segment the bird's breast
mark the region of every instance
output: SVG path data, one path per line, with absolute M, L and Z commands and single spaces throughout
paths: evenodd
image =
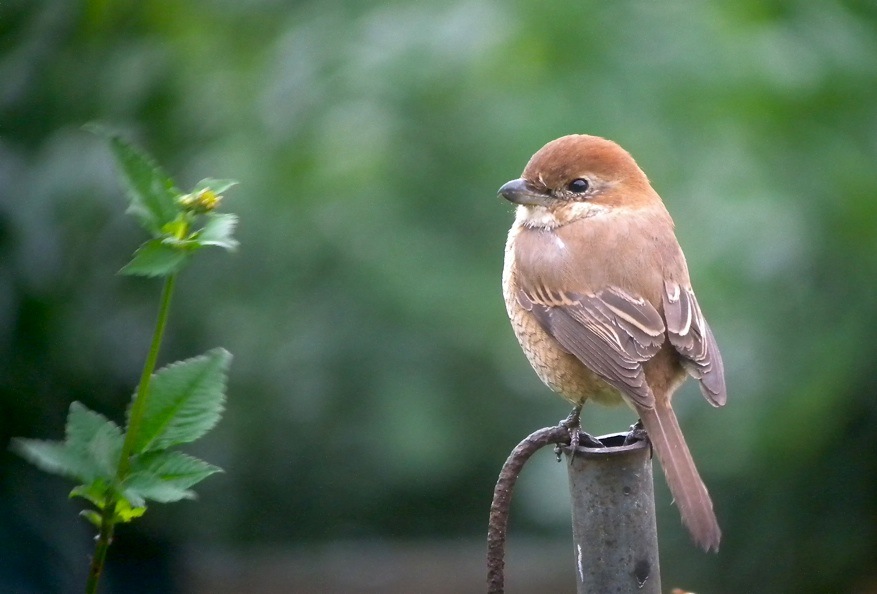
M 529 362 L 541 380 L 550 388 L 574 404 L 581 404 L 590 397 L 606 404 L 616 404 L 622 401 L 619 393 L 591 372 L 578 359 L 563 348 L 541 325 L 536 316 L 522 306 L 517 297 L 524 278 L 522 266 L 526 268 L 528 274 L 536 274 L 541 282 L 551 282 L 556 279 L 551 272 L 552 268 L 565 266 L 569 246 L 560 238 L 551 234 L 533 235 L 533 231 L 513 227 L 510 232 L 506 250 L 503 274 L 503 293 L 506 307 L 513 330 Z M 523 240 L 523 247 L 517 244 Z

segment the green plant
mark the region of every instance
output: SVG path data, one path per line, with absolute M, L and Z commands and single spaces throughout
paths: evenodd
M 85 592 L 95 593 L 116 524 L 131 521 L 145 513 L 147 501 L 166 503 L 195 497 L 191 487 L 222 469 L 173 448 L 197 440 L 217 424 L 224 408 L 227 371 L 232 355 L 220 347 L 188 360 L 173 363 L 155 372 L 177 274 L 196 252 L 207 245 L 234 250 L 238 242 L 232 237 L 237 220 L 235 215 L 214 212 L 221 201 L 221 193 L 237 183 L 231 180 L 204 179 L 189 193 L 182 193 L 148 156 L 102 128 L 91 129 L 107 138 L 125 181 L 130 201 L 128 210 L 151 235 L 120 273 L 165 278 L 154 333 L 139 382 L 127 412 L 124 430 L 111 420 L 77 402 L 71 403 L 63 441 L 47 441 L 21 438 L 14 440 L 11 448 L 43 470 L 72 478 L 78 483 L 69 496 L 86 499 L 93 507 L 80 513 L 99 529 Z

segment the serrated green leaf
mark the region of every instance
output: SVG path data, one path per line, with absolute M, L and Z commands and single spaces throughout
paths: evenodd
M 204 355 L 172 364 L 158 371 L 152 378 L 149 396 L 133 450 L 134 454 L 163 449 L 175 445 L 194 441 L 213 428 L 220 419 L 224 406 L 227 371 L 232 355 L 222 348 L 210 351 Z
M 87 484 L 102 478 L 109 479 L 114 475 L 117 466 L 123 440 L 120 429 L 113 423 L 101 415 L 89 410 L 82 403 L 75 402 L 71 405 L 66 424 L 66 438 L 64 442 L 46 441 L 27 439 L 17 439 L 12 442 L 12 449 L 45 471 L 77 479 Z
M 147 453 L 137 457 L 132 467 L 137 472 L 148 472 L 158 477 L 165 482 L 171 482 L 183 487 L 189 487 L 194 485 L 211 475 L 222 471 L 222 469 L 198 458 L 175 450 L 163 450 Z
M 178 217 L 163 226 L 161 230 L 163 235 L 160 239 L 164 242 L 172 238 L 174 239 L 184 237 L 188 234 L 189 225 L 190 225 L 189 217 Z
M 44 471 L 84 481 L 91 480 L 98 472 L 94 461 L 82 453 L 73 451 L 63 442 L 16 438 L 10 444 L 12 450 Z
M 215 194 L 220 194 L 239 183 L 237 180 L 229 179 L 221 179 L 205 178 L 197 183 L 191 193 L 196 193 L 205 189 L 211 189 Z
M 173 182 L 149 156 L 123 140 L 119 136 L 103 132 L 108 139 L 112 150 L 119 166 L 128 191 L 130 202 L 128 211 L 136 217 L 144 228 L 155 236 L 159 236 L 162 226 L 175 218 L 179 210 L 175 199 L 181 193 L 174 186 Z
M 180 270 L 187 263 L 192 251 L 182 249 L 178 246 L 169 245 L 160 239 L 154 239 L 146 242 L 136 251 L 132 260 L 119 271 L 123 274 L 152 277 L 167 276 Z
M 150 452 L 137 458 L 132 467 L 132 473 L 126 480 L 123 486 L 125 497 L 142 498 L 165 503 L 185 499 L 193 499 L 196 495 L 189 488 L 213 474 L 221 471 L 221 469 L 202 460 L 176 451 L 163 450 L 159 452 Z
M 128 489 L 123 486 L 120 495 L 120 500 L 124 500 L 128 508 L 135 509 L 141 507 L 145 507 L 145 500 L 143 496 L 135 490 Z M 126 481 L 131 479 L 131 474 Z
M 92 524 L 100 530 L 102 522 L 102 518 L 101 514 L 93 510 L 83 510 L 78 514 L 84 518 Z
M 129 502 L 124 499 L 120 499 L 117 503 L 114 516 L 115 522 L 127 523 L 143 515 L 147 508 L 145 505 L 133 506 L 129 504 Z
M 99 479 L 91 483 L 80 485 L 71 490 L 68 498 L 73 498 L 77 497 L 85 499 L 102 511 L 106 503 L 108 488 L 105 481 Z
M 179 239 L 173 236 L 169 236 L 161 239 L 162 244 L 176 250 L 178 250 L 186 254 L 190 253 L 198 248 L 202 247 L 201 243 L 195 239 Z
M 191 490 L 183 488 L 173 484 L 169 484 L 158 481 L 154 481 L 153 477 L 145 476 L 141 474 L 135 474 L 131 476 L 132 481 L 131 488 L 125 491 L 126 496 L 136 495 L 147 499 L 161 503 L 169 503 L 179 501 L 185 499 L 195 499 L 197 496 L 195 492 Z
M 238 221 L 237 215 L 226 213 L 211 213 L 206 216 L 207 222 L 197 235 L 197 240 L 199 244 L 221 247 L 231 251 L 236 249 L 239 244 L 232 236 Z
M 79 514 L 100 529 L 103 518 L 104 509 L 107 503 L 108 493 L 110 489 L 105 482 L 99 480 L 89 485 L 79 485 L 71 491 L 70 497 L 80 497 L 85 499 L 95 506 L 97 510 L 84 510 Z M 110 502 L 113 507 L 113 522 L 129 522 L 133 519 L 142 516 L 146 510 L 145 501 L 141 498 L 137 498 L 137 503 L 133 504 L 128 498 L 117 493 L 113 490 L 113 496 Z
M 93 463 L 95 472 L 93 476 L 81 477 L 84 483 L 89 483 L 99 478 L 111 479 L 115 474 L 118 464 L 123 442 L 123 438 L 120 428 L 114 423 L 102 415 L 88 409 L 78 401 L 71 404 L 65 431 L 66 437 L 65 444 L 74 453 L 83 455 Z

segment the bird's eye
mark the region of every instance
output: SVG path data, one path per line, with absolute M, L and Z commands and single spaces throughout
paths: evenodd
M 589 187 L 589 183 L 588 180 L 582 178 L 578 178 L 571 181 L 567 186 L 568 190 L 574 193 L 583 193 L 587 191 Z

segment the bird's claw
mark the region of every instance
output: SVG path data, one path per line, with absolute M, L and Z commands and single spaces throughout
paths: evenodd
M 636 442 L 641 441 L 648 440 L 648 435 L 644 428 L 641 420 L 639 420 L 630 427 L 628 433 L 625 437 L 623 444 L 625 446 L 630 445 Z
M 581 406 L 576 406 L 567 418 L 561 421 L 560 425 L 566 427 L 569 433 L 570 439 L 569 447 L 571 451 L 570 458 L 570 464 L 574 459 L 577 449 L 581 446 L 589 448 L 604 448 L 604 444 L 594 437 L 587 433 L 581 430 L 580 421 Z M 559 463 L 561 458 L 561 448 L 559 443 L 555 448 L 555 453 Z
M 582 406 L 580 405 L 575 407 L 567 417 L 560 422 L 560 425 L 566 428 L 569 434 L 570 442 L 569 446 L 571 450 L 570 462 L 574 457 L 580 442 L 580 417 Z M 557 444 L 555 451 L 557 457 L 557 461 L 560 462 L 560 444 Z

